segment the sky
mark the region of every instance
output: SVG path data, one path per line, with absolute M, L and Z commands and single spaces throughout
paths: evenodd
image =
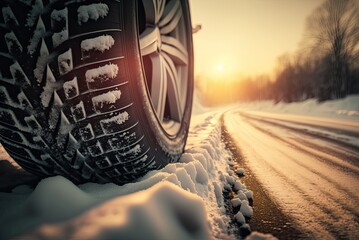
M 290 53 L 296 50 L 304 32 L 306 19 L 316 7 L 320 5 L 324 0 L 213 0 L 190 0 L 191 5 L 192 23 L 194 27 L 197 24 L 202 24 L 202 29 L 194 35 L 195 73 L 211 77 L 226 76 L 230 77 L 239 76 L 246 76 L 257 75 L 266 73 L 271 74 L 276 64 L 278 57 L 286 53 Z

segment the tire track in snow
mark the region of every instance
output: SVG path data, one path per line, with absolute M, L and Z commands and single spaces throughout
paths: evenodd
M 285 139 L 279 136 L 274 134 L 263 128 L 249 121 L 249 122 L 253 127 L 262 132 L 269 135 L 274 138 L 278 139 L 292 148 L 313 156 L 318 160 L 325 164 L 329 162 L 333 165 L 335 165 L 337 169 L 351 174 L 355 176 L 359 174 L 359 168 L 354 167 L 349 167 L 338 164 L 329 154 L 331 153 L 325 153 L 323 150 L 323 154 L 318 153 L 323 149 L 318 145 L 313 143 L 311 144 L 303 139 L 297 138 L 293 138 L 292 137 L 293 141 Z M 323 174 L 319 171 L 308 167 L 300 161 L 295 158 L 293 158 L 284 152 L 279 150 L 281 153 L 294 161 L 299 165 L 316 174 L 319 175 L 326 180 L 337 187 L 337 188 L 341 188 L 342 186 L 338 184 L 330 178 Z M 303 144 L 309 145 L 310 148 L 303 146 Z M 351 197 L 355 197 L 354 196 L 356 192 L 351 195 Z M 312 148 L 317 150 L 313 151 L 309 149 Z
M 318 132 L 314 132 L 309 130 L 305 128 L 298 128 L 289 126 L 284 124 L 283 120 L 271 119 L 265 119 L 262 117 L 254 116 L 247 113 L 240 111 L 235 112 L 237 113 L 246 118 L 247 118 L 260 121 L 264 123 L 273 125 L 274 126 L 278 126 L 282 128 L 285 128 L 291 131 L 304 135 L 325 141 L 336 145 L 340 147 L 341 148 L 343 148 L 348 152 L 352 153 L 353 156 L 357 156 L 357 154 L 359 151 L 359 147 L 351 144 L 347 142 L 343 141 L 345 139 L 334 139 L 325 134 Z M 296 126 L 303 126 L 316 127 L 316 125 L 313 125 L 300 123 Z M 355 158 L 357 159 L 352 160 L 351 163 L 359 166 L 359 162 L 357 161 L 358 157 Z M 321 128 L 327 130 L 331 132 L 335 132 L 334 129 L 328 128 Z M 351 135 L 357 138 L 359 138 L 359 135 Z M 348 158 L 349 161 L 352 158 Z M 345 136 L 351 136 L 349 135 L 351 134 L 347 135 Z M 337 156 L 341 156 L 340 154 Z
M 280 114 L 264 112 L 252 111 L 246 111 L 245 113 L 250 115 L 251 117 L 262 118 L 273 121 L 277 121 L 289 123 L 297 125 L 300 125 L 313 128 L 318 129 L 324 130 L 328 132 L 333 132 L 337 134 L 345 134 L 343 135 L 359 138 L 359 123 L 356 121 L 350 121 L 335 119 L 331 119 L 319 117 L 312 117 L 300 115 L 284 114 Z M 241 109 L 236 112 L 243 112 Z
M 353 213 L 357 216 L 359 216 L 359 211 L 357 201 L 350 201 L 353 199 L 358 199 L 358 190 L 351 191 L 351 188 L 346 188 L 338 183 L 333 179 L 328 177 L 319 170 L 314 169 L 307 166 L 300 161 L 296 158 L 289 155 L 285 152 L 279 150 L 283 155 L 295 162 L 300 166 L 320 177 L 325 180 L 321 183 L 325 185 L 325 181 L 334 186 L 337 192 L 333 192 L 328 189 L 326 189 L 319 186 L 322 184 L 318 184 L 318 189 L 322 194 L 324 200 L 326 195 L 330 195 L 331 199 L 326 198 L 326 202 L 322 202 L 322 207 L 325 212 L 332 215 L 333 219 L 335 219 L 335 216 L 344 213 L 341 211 L 348 211 L 345 213 L 349 214 Z M 309 155 L 315 156 L 319 160 L 325 164 L 327 160 L 333 162 L 329 155 L 323 154 L 323 156 L 319 156 L 319 154 L 314 153 L 322 150 L 315 145 L 317 151 L 309 151 L 294 142 L 283 138 L 273 133 L 268 131 L 249 121 L 250 124 L 257 129 L 279 140 L 293 148 L 303 152 Z M 351 171 L 350 173 L 355 177 L 359 176 L 359 171 Z M 340 202 L 340 207 L 333 210 L 332 206 Z M 347 169 L 340 168 L 339 170 L 342 172 L 348 172 Z M 305 178 L 308 182 L 312 180 L 305 177 L 304 173 L 301 178 Z M 296 142 L 300 139 L 304 142 L 304 139 L 298 138 L 293 138 Z
M 238 143 L 246 156 L 246 160 L 254 171 L 258 178 L 259 173 L 266 176 L 261 176 L 262 182 L 266 181 L 264 184 L 284 208 L 288 214 L 300 220 L 299 225 L 303 226 L 305 230 L 311 232 L 311 235 L 318 237 L 325 236 L 329 238 L 336 237 L 353 238 L 358 235 L 358 213 L 352 213 L 352 210 L 358 209 L 358 196 L 354 194 L 348 197 L 347 191 L 333 187 L 333 181 L 328 182 L 328 176 L 321 174 L 320 170 L 316 170 L 315 167 L 323 167 L 323 163 L 318 164 L 316 158 L 309 152 L 303 151 L 295 145 L 290 143 L 286 140 L 282 141 L 278 141 L 277 135 L 272 132 L 267 132 L 259 131 L 250 124 L 238 115 L 232 114 L 231 122 L 232 126 L 231 131 L 234 127 L 241 127 L 241 129 L 231 133 L 245 135 L 239 138 L 242 142 Z M 330 166 L 326 166 L 327 170 L 333 173 L 342 174 L 342 170 L 334 169 Z M 348 207 L 346 207 L 347 201 L 354 198 Z M 254 167 L 252 161 L 262 166 Z M 307 161 L 311 161 L 308 166 L 303 165 Z M 301 156 L 302 162 L 298 160 L 298 156 Z M 277 191 L 282 188 L 284 192 Z M 261 127 L 266 123 L 261 122 Z M 357 174 L 353 180 L 357 179 Z M 315 225 L 315 231 L 312 230 Z M 347 229 L 344 231 L 340 228 Z

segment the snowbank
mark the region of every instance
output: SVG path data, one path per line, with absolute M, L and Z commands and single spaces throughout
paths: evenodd
M 234 229 L 236 225 L 245 232 L 250 233 L 250 228 L 246 221 L 253 215 L 253 210 L 248 201 L 253 198 L 253 193 L 240 182 L 237 175 L 244 175 L 244 170 L 236 167 L 232 157 L 221 140 L 221 114 L 227 109 L 208 111 L 195 100 L 194 111 L 199 114 L 193 115 L 185 153 L 177 163 L 173 163 L 160 170 L 152 171 L 136 182 L 120 186 L 111 183 L 105 184 L 88 183 L 77 186 L 61 176 L 51 177 L 43 180 L 33 189 L 25 185 L 17 187 L 10 193 L 0 192 L 0 239 L 7 239 L 16 237 L 34 239 L 169 239 L 239 239 L 238 230 Z M 99 103 L 116 101 L 120 96 L 120 92 L 114 98 L 107 96 L 100 96 Z M 249 236 L 250 239 L 271 239 L 272 235 L 264 235 L 255 233 Z M 125 121 L 126 115 L 114 116 L 113 121 Z M 223 191 L 233 195 L 232 201 L 224 198 Z M 101 71 L 91 75 L 87 80 L 95 78 L 99 75 L 105 75 Z M 70 83 L 68 87 L 72 89 L 74 84 Z M 2 159 L 6 156 L 0 152 Z M 232 207 L 237 209 L 228 212 Z
M 236 173 L 230 169 L 229 162 L 231 157 L 221 140 L 221 132 L 218 115 L 213 116 L 211 112 L 194 117 L 186 151 L 181 158 L 179 162 L 170 164 L 161 170 L 151 171 L 137 182 L 119 186 L 111 183 L 102 185 L 93 183 L 89 183 L 77 186 L 62 177 L 53 177 L 42 180 L 33 191 L 24 185 L 12 190 L 12 193 L 0 193 L 0 239 L 6 239 L 18 236 L 26 238 L 59 239 L 155 239 L 234 239 L 231 223 L 231 218 L 226 209 L 223 191 L 232 187 L 238 189 L 238 194 L 245 192 L 251 193 L 235 178 Z M 240 202 L 243 206 L 237 218 L 251 215 L 251 207 L 244 203 L 246 197 Z M 242 217 L 239 224 L 246 225 Z
M 28 219 L 43 219 L 45 223 L 23 235 L 19 238 L 58 239 L 179 239 L 209 239 L 209 234 L 204 205 L 201 198 L 182 189 L 168 182 L 162 182 L 146 190 L 110 200 L 91 208 L 96 200 L 62 177 L 56 177 L 44 180 L 26 202 L 24 211 L 29 210 Z M 60 223 L 61 219 L 71 219 Z M 43 198 L 46 194 L 50 198 Z M 84 213 L 77 215 L 78 211 Z M 85 208 L 90 210 L 84 212 Z

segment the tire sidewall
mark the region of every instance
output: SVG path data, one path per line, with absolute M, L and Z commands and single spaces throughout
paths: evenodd
M 126 35 L 124 38 L 126 48 L 125 53 L 128 60 L 126 68 L 129 76 L 131 93 L 137 106 L 136 113 L 139 119 L 139 123 L 149 141 L 156 153 L 158 163 L 163 166 L 169 162 L 173 162 L 177 160 L 183 152 L 186 143 L 191 116 L 193 95 L 193 57 L 191 24 L 189 8 L 187 0 L 181 0 L 182 7 L 184 10 L 185 24 L 187 28 L 187 45 L 189 61 L 188 68 L 188 79 L 186 103 L 182 122 L 179 130 L 176 135 L 172 136 L 167 134 L 156 115 L 149 96 L 150 96 L 146 82 L 141 54 L 140 52 L 138 27 L 137 18 L 137 8 L 138 0 L 134 1 L 125 1 L 125 9 L 132 11 L 124 11 L 124 32 Z

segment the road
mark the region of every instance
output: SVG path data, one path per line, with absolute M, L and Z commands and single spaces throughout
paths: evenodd
M 232 110 L 224 114 L 223 122 L 227 131 L 237 148 L 246 170 L 260 187 L 263 194 L 259 194 L 259 198 L 266 197 L 275 203 L 267 204 L 264 208 L 280 212 L 280 214 L 273 213 L 273 219 L 284 217 L 290 221 L 281 221 L 280 231 L 292 231 L 281 236 L 293 238 L 330 239 L 358 239 L 359 233 L 359 123 L 355 122 L 296 116 L 275 114 L 260 112 L 246 112 L 238 110 Z M 255 196 L 254 209 L 254 215 L 256 215 L 256 198 Z M 269 224 L 273 227 L 279 224 L 273 222 Z M 266 225 L 266 220 L 262 219 L 262 226 Z M 297 236 L 293 231 L 298 231 L 302 233 Z M 291 224 L 291 228 L 282 225 Z M 257 206 L 257 210 L 260 211 L 261 206 Z M 255 195 L 256 190 L 252 189 Z

